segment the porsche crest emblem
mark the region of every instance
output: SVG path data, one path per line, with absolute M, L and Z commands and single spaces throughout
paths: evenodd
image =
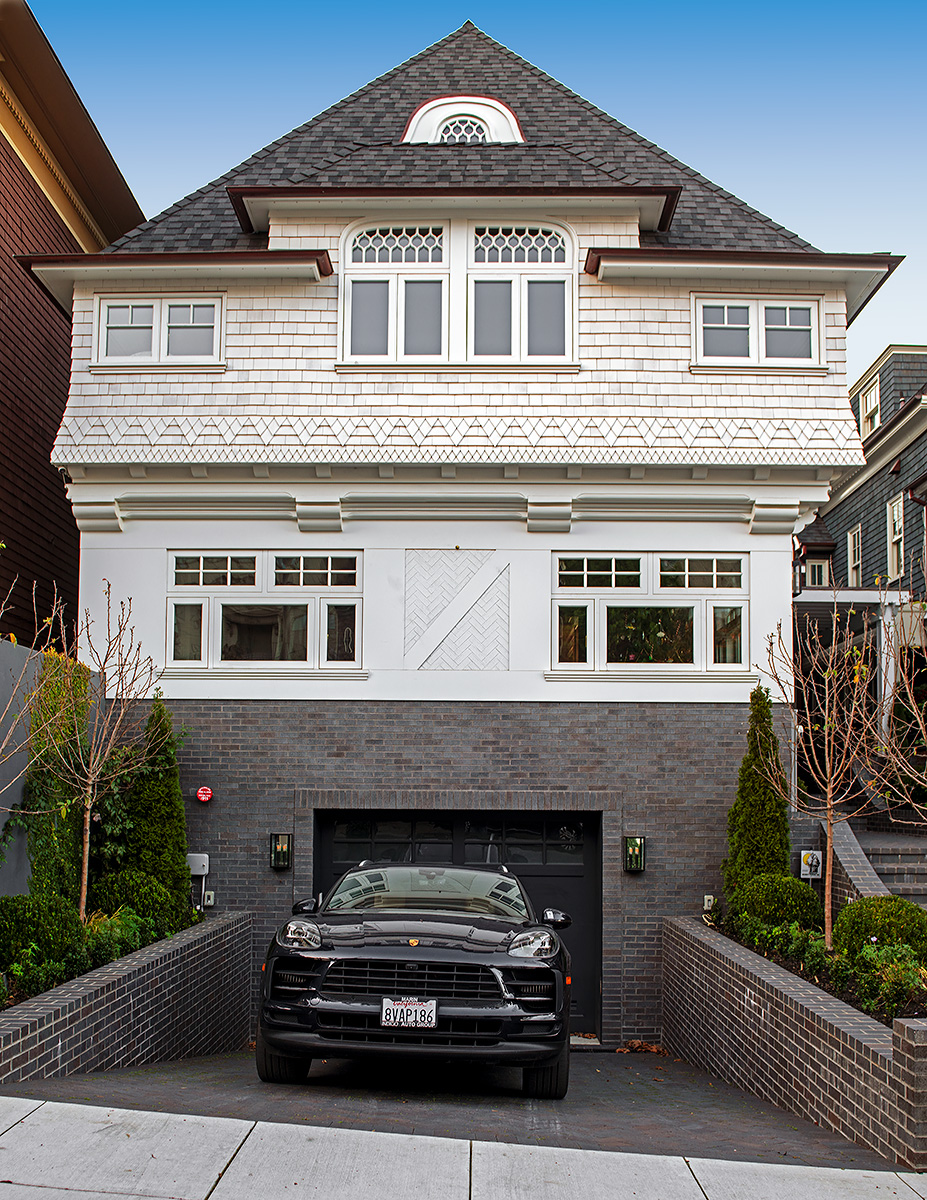
M 419 943 L 419 939 L 415 938 L 411 938 L 408 943 L 411 946 L 417 946 Z

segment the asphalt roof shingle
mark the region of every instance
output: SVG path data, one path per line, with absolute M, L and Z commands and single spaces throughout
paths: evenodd
M 108 252 L 222 251 L 265 248 L 266 234 L 243 234 L 225 191 L 228 186 L 321 186 L 344 189 L 374 186 L 480 187 L 556 186 L 580 190 L 620 186 L 681 186 L 683 190 L 669 232 L 642 235 L 642 242 L 682 248 L 794 251 L 813 250 L 810 244 L 715 185 L 467 22 L 458 30 L 336 104 L 113 243 Z M 457 94 L 484 95 L 498 98 L 516 113 L 526 140 L 526 145 L 450 146 L 402 145 L 401 140 L 409 116 L 420 104 L 435 97 Z

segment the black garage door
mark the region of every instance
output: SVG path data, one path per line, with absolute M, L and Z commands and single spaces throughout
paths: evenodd
M 563 936 L 573 958 L 572 1032 L 598 1032 L 600 983 L 601 891 L 599 868 L 599 816 L 592 814 L 560 813 L 503 815 L 483 813 L 452 814 L 432 811 L 318 812 L 315 890 L 327 891 L 342 873 L 361 860 L 432 863 L 447 862 L 460 865 L 504 863 L 521 878 L 537 911 L 550 906 L 570 913 L 574 923 Z

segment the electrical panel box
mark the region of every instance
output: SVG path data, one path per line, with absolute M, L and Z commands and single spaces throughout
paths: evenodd
M 191 875 L 195 877 L 203 877 L 209 874 L 209 858 L 208 854 L 187 854 L 186 859 Z

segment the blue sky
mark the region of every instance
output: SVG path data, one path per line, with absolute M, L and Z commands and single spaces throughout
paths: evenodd
M 889 342 L 927 344 L 927 220 L 927 118 L 922 65 L 927 19 L 924 0 L 756 4 L 634 3 L 446 3 L 340 4 L 267 0 L 262 5 L 235 0 L 161 0 L 156 6 L 101 0 L 33 0 L 33 10 L 147 215 L 153 214 L 470 19 L 488 33 L 697 170 L 827 251 L 890 251 L 908 258 L 850 329 L 849 372 L 852 382 Z

